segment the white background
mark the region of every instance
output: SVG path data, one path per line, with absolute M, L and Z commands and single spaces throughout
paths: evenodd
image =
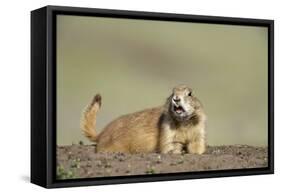
M 278 0 L 257 1 L 235 0 L 228 1 L 224 0 L 186 0 L 182 1 L 178 0 L 169 1 L 159 0 L 143 0 L 139 1 L 125 0 L 80 0 L 79 2 L 74 0 L 51 0 L 47 1 L 39 0 L 7 0 L 1 2 L 0 12 L 1 16 L 0 43 L 1 53 L 0 68 L 0 119 L 1 123 L 0 144 L 0 193 L 12 192 L 41 193 L 49 192 L 66 193 L 107 193 L 111 192 L 118 193 L 173 193 L 177 192 L 186 193 L 229 193 L 267 193 L 269 190 L 280 191 L 280 183 L 281 178 L 280 171 L 280 159 L 279 149 L 281 145 L 279 138 L 280 134 L 279 129 L 281 123 L 279 117 L 281 107 L 279 101 L 275 101 L 275 141 L 276 139 L 275 148 L 275 175 L 265 175 L 241 177 L 220 178 L 150 183 L 127 184 L 106 186 L 57 189 L 47 190 L 29 183 L 30 161 L 30 44 L 30 11 L 37 8 L 47 5 L 59 5 L 104 8 L 178 13 L 208 15 L 269 19 L 275 19 L 275 75 L 280 74 L 280 59 L 279 55 L 280 49 L 280 38 L 281 28 L 279 24 L 281 17 L 280 5 Z M 275 99 L 281 98 L 281 92 L 278 87 L 281 81 L 281 76 L 275 76 Z

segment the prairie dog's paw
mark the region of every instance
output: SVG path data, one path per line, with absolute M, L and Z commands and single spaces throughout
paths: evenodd
M 188 152 L 192 154 L 203 154 L 205 152 L 206 146 L 205 148 L 205 143 L 203 141 L 199 141 L 197 142 L 191 142 L 188 146 Z

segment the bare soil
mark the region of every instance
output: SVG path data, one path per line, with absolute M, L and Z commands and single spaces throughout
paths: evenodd
M 95 153 L 95 145 L 72 145 L 68 146 L 57 146 L 57 179 L 82 178 L 113 176 L 122 176 L 133 175 L 180 172 L 201 171 L 215 170 L 232 169 L 254 168 L 267 167 L 268 163 L 268 156 L 267 147 L 258 147 L 243 145 L 212 146 L 208 146 L 207 151 L 203 155 L 187 154 L 160 154 L 156 153 L 146 154 L 135 154 L 113 153 Z

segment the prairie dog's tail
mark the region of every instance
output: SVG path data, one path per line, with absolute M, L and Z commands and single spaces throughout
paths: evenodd
M 96 130 L 96 116 L 101 106 L 101 96 L 102 95 L 98 94 L 96 95 L 95 95 L 92 101 L 83 113 L 81 121 L 81 128 L 87 138 L 92 141 L 96 141 L 98 136 Z

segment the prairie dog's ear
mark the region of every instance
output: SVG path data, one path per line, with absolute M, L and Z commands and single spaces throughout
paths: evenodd
M 189 88 L 189 96 L 193 96 L 194 94 L 194 93 L 193 89 Z
M 167 98 L 167 102 L 170 102 L 172 99 L 174 95 L 173 93 Z
M 171 94 L 166 100 L 165 104 L 164 108 L 165 106 L 166 111 L 169 110 L 172 98 L 173 98 L 173 94 Z

